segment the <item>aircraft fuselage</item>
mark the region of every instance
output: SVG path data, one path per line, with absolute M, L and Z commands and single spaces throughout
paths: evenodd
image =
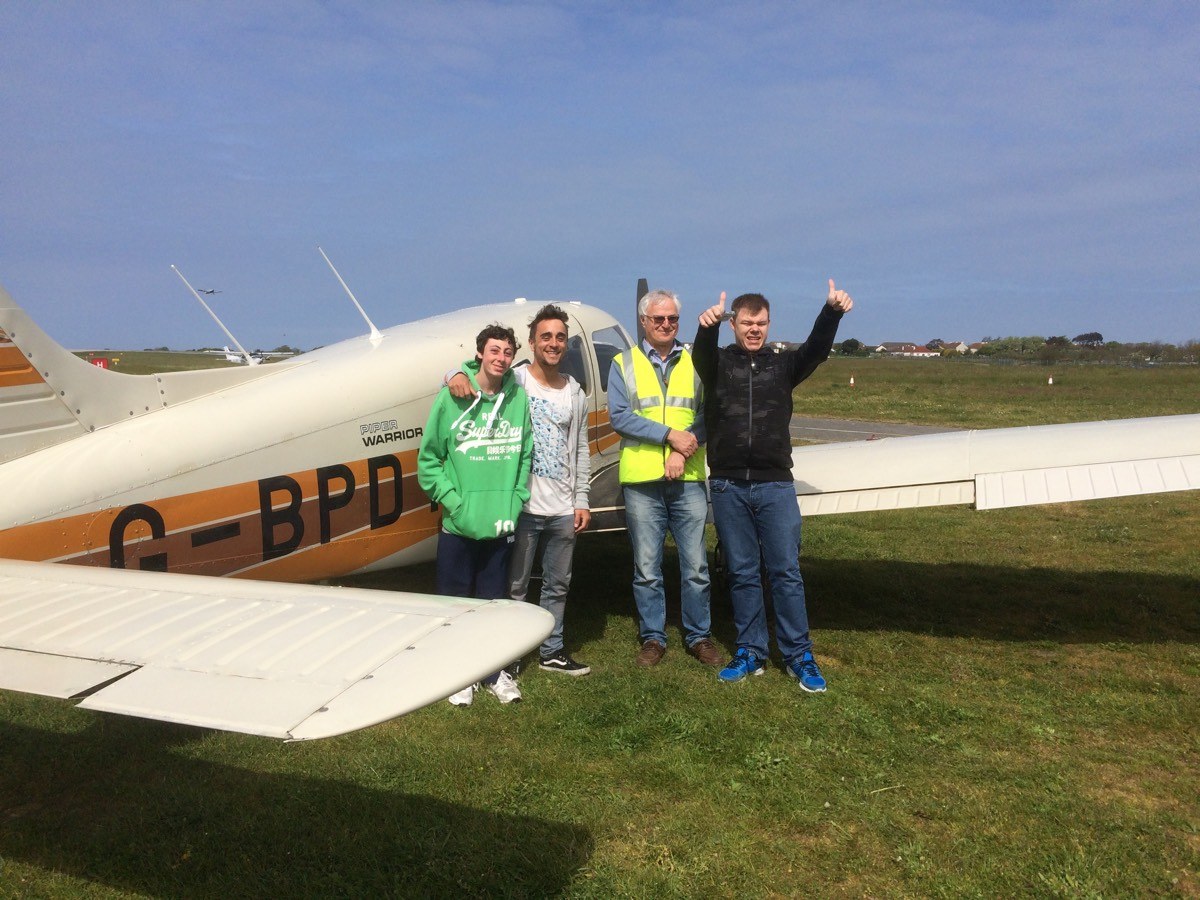
M 518 303 L 476 308 L 390 329 L 378 340 L 357 338 L 257 370 L 254 377 L 100 427 L 0 464 L 0 490 L 6 498 L 0 517 L 0 556 L 87 565 L 292 581 L 308 581 L 432 559 L 440 515 L 416 482 L 416 457 L 428 412 L 446 371 L 474 355 L 474 335 L 486 323 L 500 320 L 522 332 L 537 306 Z M 624 333 L 606 313 L 576 304 L 564 304 L 572 318 L 573 372 L 589 396 L 594 477 L 615 463 L 617 438 L 609 426 L 602 383 L 609 360 L 620 344 L 596 346 L 595 335 L 606 341 Z M 593 507 L 615 507 L 611 496 L 593 496 Z

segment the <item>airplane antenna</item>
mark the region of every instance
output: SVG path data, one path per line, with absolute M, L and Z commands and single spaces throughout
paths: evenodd
M 218 317 L 187 280 L 175 265 L 171 263 L 171 268 L 180 278 L 188 289 L 244 357 L 248 365 L 254 365 L 256 362 Z
M 381 339 L 382 335 L 368 316 L 334 265 L 329 259 L 321 247 L 318 245 L 317 249 L 325 260 L 352 301 L 370 328 L 370 336 L 372 341 L 377 341 Z

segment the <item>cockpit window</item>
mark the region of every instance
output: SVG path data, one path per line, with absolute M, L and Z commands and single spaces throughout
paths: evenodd
M 568 339 L 567 349 L 560 366 L 560 371 L 573 377 L 580 385 L 584 393 L 588 392 L 590 380 L 583 352 L 583 340 L 579 335 Z
M 601 390 L 607 392 L 607 383 L 612 360 L 615 356 L 629 349 L 631 345 L 623 330 L 618 327 L 612 326 L 593 332 L 592 338 L 600 374 Z

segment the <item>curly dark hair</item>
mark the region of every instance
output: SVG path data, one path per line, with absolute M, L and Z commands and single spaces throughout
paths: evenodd
M 488 340 L 492 339 L 509 342 L 513 349 L 514 355 L 521 346 L 516 339 L 514 329 L 496 322 L 485 327 L 476 337 L 476 344 L 477 352 L 481 354 Z

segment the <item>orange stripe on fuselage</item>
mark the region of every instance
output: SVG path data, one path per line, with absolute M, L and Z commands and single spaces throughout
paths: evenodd
M 603 408 L 589 413 L 588 419 L 589 433 L 589 441 L 594 445 L 592 449 L 594 453 L 601 453 L 619 443 L 620 437 L 612 427 L 607 408 Z
M 237 577 L 276 581 L 307 582 L 349 574 L 362 569 L 372 563 L 413 547 L 438 533 L 442 516 L 427 503 L 422 508 L 406 513 L 395 525 L 377 532 L 367 532 L 341 537 L 328 544 L 319 544 L 280 558 L 259 564 L 240 572 L 232 573 Z
M 227 575 L 276 580 L 307 581 L 349 573 L 414 545 L 436 533 L 440 517 L 416 482 L 414 450 L 167 497 L 153 497 L 121 506 L 0 530 L 0 556 L 120 568 L 150 568 L 195 574 Z

